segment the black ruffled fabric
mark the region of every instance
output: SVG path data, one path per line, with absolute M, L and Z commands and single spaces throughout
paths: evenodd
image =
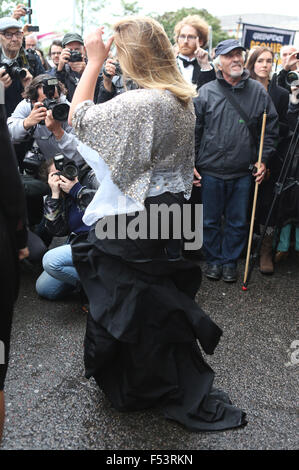
M 222 334 L 221 330 L 193 300 L 201 282 L 201 272 L 199 267 L 188 261 L 181 259 L 174 261 L 167 260 L 161 249 L 159 258 L 144 260 L 144 247 L 149 255 L 156 251 L 160 241 L 135 242 L 128 240 L 98 240 L 92 228 L 87 239 L 84 235 L 77 237 L 72 245 L 73 259 L 90 302 L 90 314 L 88 315 L 84 355 L 87 379 L 92 376 L 117 410 L 140 410 L 152 407 L 159 407 L 166 417 L 177 421 L 193 431 L 216 431 L 245 425 L 245 413 L 233 406 L 225 393 L 213 388 L 214 372 L 203 359 L 198 342 L 207 354 L 213 354 Z

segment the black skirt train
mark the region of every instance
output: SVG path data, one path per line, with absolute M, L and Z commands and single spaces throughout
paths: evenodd
M 189 429 L 195 431 L 217 431 L 240 426 L 246 424 L 244 412 L 232 405 L 227 395 L 213 387 L 214 373 L 201 355 L 200 345 L 206 354 L 213 354 L 222 334 L 221 330 L 197 304 L 194 300 L 201 281 L 200 267 L 182 258 L 169 260 L 165 253 L 165 240 L 98 240 L 94 227 L 88 234 L 79 236 L 72 242 L 73 260 L 90 303 L 84 347 L 84 358 L 87 378 L 93 377 L 116 409 L 123 411 L 140 410 L 152 407 L 159 408 L 167 418 L 177 421 Z

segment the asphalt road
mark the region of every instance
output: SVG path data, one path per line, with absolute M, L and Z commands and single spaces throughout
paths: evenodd
M 78 299 L 74 297 L 62 302 L 49 302 L 38 298 L 33 287 L 39 271 L 22 272 L 22 285 L 14 316 L 10 364 L 6 385 L 6 415 L 5 430 L 1 449 L 50 450 L 225 450 L 296 449 L 298 445 L 296 425 L 296 398 L 299 356 L 294 348 L 297 337 L 296 324 L 299 307 L 299 261 L 293 256 L 286 262 L 277 266 L 275 276 L 262 276 L 255 267 L 247 293 L 241 290 L 244 262 L 240 262 L 240 280 L 235 284 L 210 281 L 204 278 L 198 296 L 198 302 L 223 330 L 224 334 L 214 355 L 206 359 L 215 371 L 215 385 L 228 392 L 233 402 L 247 412 L 248 424 L 245 428 L 215 433 L 195 433 L 187 431 L 178 424 L 165 420 L 156 410 L 136 413 L 122 413 L 115 411 L 92 379 L 88 381 L 84 378 L 83 357 L 83 341 L 86 317 L 81 311 Z

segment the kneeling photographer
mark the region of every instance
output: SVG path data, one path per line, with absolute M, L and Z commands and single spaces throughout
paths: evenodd
M 70 105 L 66 102 L 64 86 L 55 78 L 44 73 L 33 79 L 24 94 L 25 99 L 19 104 L 12 115 L 8 120 L 8 127 L 13 143 L 23 143 L 35 139 L 32 149 L 27 152 L 23 161 L 19 163 L 21 171 L 26 170 L 22 177 L 27 199 L 29 224 L 48 246 L 52 239 L 44 228 L 42 217 L 43 211 L 43 197 L 48 189 L 40 180 L 38 174 L 39 167 L 44 159 L 49 159 L 57 154 L 61 154 L 77 163 L 80 172 L 79 180 L 92 181 L 90 169 L 77 149 L 79 142 L 73 131 L 72 127 L 68 125 L 67 120 Z M 96 181 L 94 177 L 93 182 L 96 187 Z
M 76 235 L 89 231 L 90 227 L 85 225 L 82 220 L 85 210 L 91 201 L 96 191 L 88 188 L 81 185 L 78 179 L 78 172 L 75 164 L 67 159 L 62 155 L 58 155 L 42 164 L 40 170 L 40 175 L 43 180 L 48 182 L 52 194 L 45 199 L 44 208 L 44 215 L 47 229 L 53 236 L 60 237 L 66 236 L 76 237 Z M 43 263 L 44 271 L 38 279 L 36 285 L 37 294 L 49 300 L 57 300 L 74 291 L 79 291 L 80 287 L 79 277 L 73 263 L 69 240 L 63 245 L 50 250 L 43 256 Z

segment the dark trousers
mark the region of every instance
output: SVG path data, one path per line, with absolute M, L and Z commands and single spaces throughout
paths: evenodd
M 238 260 L 244 248 L 247 239 L 248 221 L 247 217 L 250 198 L 252 179 L 251 175 L 246 176 L 230 180 L 226 180 L 203 174 L 202 175 L 203 230 L 203 243 L 206 260 L 208 264 L 215 264 L 232 266 L 236 266 Z

